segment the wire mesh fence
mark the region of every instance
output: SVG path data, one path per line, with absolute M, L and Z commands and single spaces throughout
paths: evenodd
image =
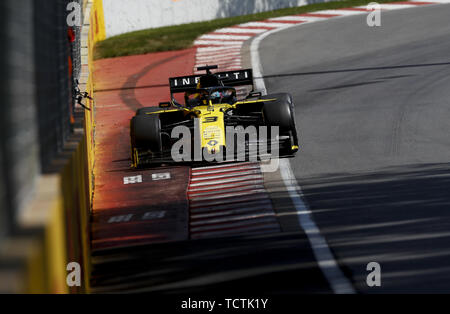
M 67 7 L 70 2 L 75 2 L 81 5 L 81 0 L 74 1 L 64 0 L 1 0 L 0 5 L 0 38 L 2 45 L 0 52 L 1 82 L 0 131 L 0 222 L 1 236 L 15 231 L 14 219 L 20 210 L 33 195 L 35 181 L 40 174 L 54 171 L 53 162 L 63 150 L 65 143 L 72 133 L 74 101 L 72 95 L 76 80 L 79 76 L 81 64 L 80 47 L 80 26 L 69 27 L 67 20 L 68 12 Z

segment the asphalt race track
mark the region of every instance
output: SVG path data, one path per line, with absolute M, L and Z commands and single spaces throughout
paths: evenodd
M 270 35 L 260 43 L 260 56 L 268 93 L 291 92 L 296 103 L 296 116 L 301 142 L 300 152 L 290 163 L 314 219 L 342 271 L 357 293 L 418 292 L 450 292 L 450 195 L 448 188 L 450 181 L 450 140 L 448 136 L 450 111 L 450 4 L 382 12 L 382 27 L 367 27 L 365 14 L 300 25 Z M 184 293 L 204 295 L 283 294 L 349 292 L 335 289 L 323 270 L 329 261 L 318 262 L 311 240 L 300 225 L 300 218 L 280 173 L 264 175 L 264 184 L 273 204 L 281 231 L 258 234 L 115 247 L 96 250 L 93 254 L 92 292 L 154 292 L 172 294 Z M 368 287 L 366 265 L 374 261 L 381 265 L 381 287 Z M 243 50 L 243 61 L 248 66 L 249 40 Z
M 267 37 L 261 44 L 260 54 L 266 83 L 269 93 L 285 91 L 292 93 L 296 102 L 296 117 L 301 135 L 301 152 L 290 162 L 316 222 L 345 273 L 350 276 L 357 292 L 367 293 L 410 292 L 450 292 L 450 286 L 450 91 L 450 5 L 437 5 L 382 13 L 382 27 L 367 27 L 365 14 L 294 27 Z M 381 266 L 382 287 L 369 288 L 366 284 L 366 264 L 377 261 Z

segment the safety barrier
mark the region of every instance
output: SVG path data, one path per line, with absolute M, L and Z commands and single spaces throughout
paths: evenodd
M 112 0 L 102 0 L 104 7 L 104 20 L 106 31 L 106 37 L 109 37 L 125 33 L 143 29 L 205 21 L 210 20 L 235 16 L 252 14 L 284 8 L 306 5 L 308 4 L 329 1 L 327 0 L 217 0 L 128 0 L 125 6 L 122 1 Z
M 87 143 L 83 134 L 80 132 L 72 137 L 65 145 L 65 156 L 58 161 L 60 168 L 57 174 L 41 176 L 38 180 L 38 188 L 36 192 L 36 196 L 19 218 L 19 224 L 25 234 L 31 234 L 32 238 L 24 237 L 28 241 L 32 241 L 34 245 L 26 257 L 28 261 L 25 265 L 26 283 L 18 292 L 37 293 L 84 293 L 89 291 L 89 279 L 90 266 L 89 229 L 90 204 L 88 183 L 89 177 L 87 165 Z M 66 282 L 68 263 L 77 262 L 81 267 L 81 286 L 69 287 Z M 24 252 L 28 252 L 25 247 Z

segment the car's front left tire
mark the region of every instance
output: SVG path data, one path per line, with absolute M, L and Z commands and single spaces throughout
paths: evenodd
M 130 128 L 131 141 L 133 148 L 142 149 L 148 149 L 154 153 L 162 151 L 161 124 L 161 122 L 158 113 L 153 115 L 139 115 L 132 118 Z

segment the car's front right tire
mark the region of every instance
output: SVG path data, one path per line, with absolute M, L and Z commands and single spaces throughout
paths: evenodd
M 290 139 L 289 146 L 279 153 L 289 155 L 295 154 L 298 150 L 298 139 L 295 120 L 293 97 L 287 93 L 281 93 L 279 94 L 273 94 L 262 97 L 262 99 L 266 99 L 268 100 L 275 99 L 277 100 L 265 102 L 263 108 L 263 117 L 264 121 L 267 126 L 279 126 L 280 135 L 287 135 Z

